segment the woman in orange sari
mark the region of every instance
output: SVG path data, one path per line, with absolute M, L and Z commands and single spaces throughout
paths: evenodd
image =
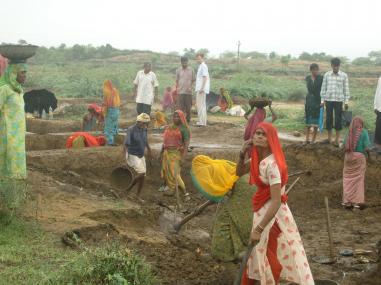
M 250 285 L 259 284 L 274 285 L 279 284 L 281 279 L 304 285 L 313 285 L 314 283 L 298 229 L 287 203 L 287 197 L 285 193 L 285 186 L 288 180 L 288 169 L 276 129 L 271 123 L 263 122 L 258 124 L 252 140 L 246 141 L 240 153 L 240 157 L 237 167 L 237 175 L 241 176 L 250 172 L 250 184 L 256 185 L 257 190 L 252 200 L 254 213 L 251 237 L 252 242 L 256 244 L 248 261 L 241 285 Z M 251 161 L 245 163 L 245 157 L 251 148 Z
M 115 137 L 118 132 L 118 125 L 120 101 L 119 91 L 113 86 L 111 80 L 105 80 L 103 84 L 103 95 L 104 93 L 103 107 L 105 118 L 104 134 L 106 138 L 107 145 L 115 145 Z

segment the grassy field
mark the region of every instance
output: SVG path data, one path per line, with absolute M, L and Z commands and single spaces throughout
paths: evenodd
M 82 61 L 61 63 L 53 62 L 40 64 L 32 61 L 28 77 L 27 88 L 49 88 L 59 97 L 69 97 L 80 98 L 95 97 L 100 98 L 102 94 L 102 81 L 110 78 L 121 91 L 123 97 L 131 96 L 133 87 L 133 81 L 138 70 L 142 68 L 143 62 L 148 61 L 153 62 L 153 69 L 157 75 L 160 83 L 160 95 L 166 86 L 172 86 L 175 81 L 175 70 L 179 66 L 178 57 L 164 54 L 158 54 L 146 52 L 136 52 L 129 55 L 116 57 L 102 60 L 98 59 Z M 291 61 L 287 66 L 283 65 L 277 60 L 266 60 L 262 59 L 250 60 L 243 60 L 238 71 L 236 63 L 232 60 L 224 60 L 210 59 L 208 63 L 211 76 L 211 89 L 217 93 L 220 87 L 230 90 L 231 94 L 247 98 L 259 95 L 264 92 L 276 101 L 289 102 L 303 102 L 306 92 L 304 78 L 308 73 L 309 62 L 299 61 Z M 356 66 L 347 64 L 342 66 L 342 70 L 348 73 L 350 81 L 351 100 L 350 107 L 355 115 L 360 115 L 364 117 L 368 128 L 372 129 L 374 124 L 373 100 L 377 79 L 381 74 L 381 67 L 374 66 L 370 67 Z M 304 120 L 304 110 L 290 108 L 289 110 L 281 110 L 278 125 L 282 128 L 289 129 L 302 128 Z M 322 73 L 330 69 L 329 63 L 320 63 Z M 196 68 L 196 61 L 191 61 L 191 67 Z

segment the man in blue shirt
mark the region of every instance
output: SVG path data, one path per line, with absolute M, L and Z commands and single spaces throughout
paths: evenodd
M 128 128 L 125 139 L 124 145 L 124 149 L 127 165 L 134 169 L 136 171 L 137 175 L 133 183 L 128 190 L 130 190 L 136 183 L 138 186 L 137 195 L 139 199 L 143 187 L 146 173 L 146 163 L 144 155 L 145 154 L 145 150 L 147 147 L 147 154 L 148 158 L 152 157 L 151 149 L 148 143 L 147 134 L 147 128 L 150 121 L 150 116 L 145 113 L 141 113 L 137 118 L 136 124 Z

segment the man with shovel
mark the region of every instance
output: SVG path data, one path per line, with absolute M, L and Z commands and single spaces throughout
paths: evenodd
M 146 172 L 145 149 L 147 149 L 147 155 L 150 160 L 152 158 L 152 154 L 151 149 L 148 143 L 147 134 L 147 128 L 150 121 L 150 117 L 147 113 L 142 113 L 137 117 L 136 124 L 128 128 L 125 139 L 124 146 L 124 151 L 126 159 L 127 165 L 135 170 L 137 175 L 128 190 L 130 190 L 136 183 L 138 186 L 137 193 L 137 197 L 140 198 L 141 193 L 144 183 Z

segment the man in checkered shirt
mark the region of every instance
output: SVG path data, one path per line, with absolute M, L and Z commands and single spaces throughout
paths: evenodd
M 332 58 L 331 63 L 332 71 L 328 71 L 324 76 L 321 91 L 321 106 L 326 106 L 326 128 L 328 132 L 328 142 L 332 143 L 332 138 L 333 118 L 335 114 L 334 126 L 336 133 L 336 137 L 333 145 L 339 146 L 340 132 L 342 128 L 342 117 L 343 104 L 344 102 L 346 111 L 348 107 L 348 102 L 350 98 L 348 78 L 347 74 L 341 71 L 340 70 L 340 63 L 341 63 L 339 58 Z

